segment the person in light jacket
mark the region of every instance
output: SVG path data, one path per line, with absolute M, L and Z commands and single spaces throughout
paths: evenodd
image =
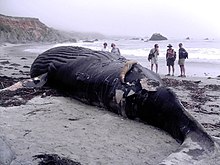
M 153 72 L 153 67 L 155 63 L 156 69 L 156 73 L 158 73 L 158 61 L 159 51 L 159 47 L 157 43 L 156 45 L 155 43 L 154 48 L 151 49 L 149 54 L 150 54 L 151 57 L 147 59 L 150 61 L 151 61 L 151 69 Z

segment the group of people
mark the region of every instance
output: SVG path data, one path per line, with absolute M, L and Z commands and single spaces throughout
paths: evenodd
M 166 60 L 168 69 L 168 73 L 167 76 L 174 76 L 175 68 L 174 69 L 174 65 L 176 58 L 176 53 L 172 47 L 172 45 L 170 44 L 167 46 L 168 48 L 166 52 Z M 178 54 L 179 56 L 178 63 L 180 67 L 180 73 L 179 77 L 186 77 L 185 70 L 185 59 L 188 58 L 188 52 L 183 48 L 183 44 L 181 43 L 179 43 L 179 50 Z M 155 64 L 156 69 L 156 73 L 158 73 L 158 63 L 159 49 L 159 45 L 155 43 L 154 48 L 151 49 L 149 55 L 148 54 L 148 59 L 151 63 L 151 69 L 153 72 L 153 68 Z M 117 56 L 120 56 L 121 54 L 119 48 L 118 49 L 114 43 L 112 43 L 111 45 L 111 49 L 112 48 L 110 52 Z M 106 41 L 103 45 L 102 51 L 107 51 L 109 52 Z M 171 68 L 172 70 L 172 75 L 171 72 Z
M 111 53 L 112 53 L 117 56 L 120 56 L 121 54 L 119 48 L 118 49 L 114 43 L 112 43 L 111 46 L 112 50 L 111 48 Z M 108 51 L 109 53 L 109 50 L 107 46 L 107 45 L 106 41 L 103 45 L 103 48 L 100 50 L 104 51 Z
M 167 46 L 168 48 L 166 52 L 166 60 L 168 69 L 168 73 L 167 76 L 170 76 L 171 74 L 171 67 L 172 69 L 172 76 L 174 76 L 174 74 L 175 70 L 174 65 L 176 58 L 176 53 L 172 47 L 172 45 L 170 44 Z M 188 52 L 183 48 L 183 44 L 181 43 L 179 43 L 179 50 L 178 54 L 179 56 L 178 63 L 180 67 L 180 73 L 179 77 L 186 77 L 185 70 L 185 59 L 188 58 Z M 154 48 L 151 49 L 149 54 L 148 59 L 151 63 L 151 69 L 153 72 L 153 68 L 155 64 L 156 69 L 156 73 L 158 73 L 158 65 L 159 47 L 157 43 L 156 45 L 155 43 Z

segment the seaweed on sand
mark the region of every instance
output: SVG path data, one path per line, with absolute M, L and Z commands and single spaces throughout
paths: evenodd
M 34 160 L 38 159 L 42 159 L 41 160 L 38 164 L 39 165 L 81 165 L 81 163 L 77 162 L 65 157 L 61 157 L 56 154 L 38 154 L 40 155 L 35 155 L 33 156 Z

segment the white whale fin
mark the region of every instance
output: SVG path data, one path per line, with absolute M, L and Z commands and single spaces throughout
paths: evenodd
M 37 77 L 30 79 L 28 80 L 30 81 L 26 81 L 22 83 L 22 85 L 23 87 L 32 88 L 36 87 L 37 88 L 41 87 L 45 85 L 47 81 L 47 77 L 48 73 L 45 73 Z
M 3 91 L 7 90 L 12 91 L 16 91 L 17 89 L 24 88 L 39 88 L 45 85 L 47 81 L 47 74 L 49 73 L 45 73 L 39 76 L 34 78 L 28 79 L 21 81 L 18 82 L 6 88 L 0 90 L 0 92 Z

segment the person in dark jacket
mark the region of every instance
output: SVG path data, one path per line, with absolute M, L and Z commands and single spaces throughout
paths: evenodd
M 183 44 L 181 42 L 179 45 L 179 58 L 178 63 L 180 67 L 180 73 L 182 73 L 178 76 L 181 77 L 186 77 L 185 70 L 185 59 L 188 58 L 188 52 L 183 48 Z

